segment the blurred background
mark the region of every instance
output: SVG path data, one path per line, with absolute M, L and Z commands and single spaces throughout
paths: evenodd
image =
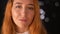
M 60 34 L 60 29 L 59 31 L 60 27 L 59 29 L 60 23 L 60 0 L 39 0 L 40 9 L 41 13 L 40 11 L 41 16 L 40 17 L 44 25 L 47 30 L 48 34 Z M 3 13 L 4 15 L 5 8 L 7 1 L 8 0 L 0 0 L 0 28 L 1 28 L 4 16 Z

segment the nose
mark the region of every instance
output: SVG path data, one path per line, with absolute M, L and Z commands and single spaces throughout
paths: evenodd
M 26 8 L 23 8 L 21 12 L 21 16 L 24 17 L 26 17 L 26 10 L 27 12 Z

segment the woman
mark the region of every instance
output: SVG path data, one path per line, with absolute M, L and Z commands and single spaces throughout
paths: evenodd
M 6 8 L 5 15 L 2 27 L 2 34 L 47 34 L 45 28 L 43 26 L 39 16 L 40 16 L 39 12 L 39 8 L 40 9 L 38 4 L 38 0 L 8 0 L 8 2 Z

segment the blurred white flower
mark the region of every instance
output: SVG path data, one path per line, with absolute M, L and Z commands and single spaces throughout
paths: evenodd
M 42 9 L 40 9 L 40 18 L 43 20 L 45 17 L 45 11 Z
M 42 20 L 46 17 L 44 15 L 40 15 L 40 17 Z

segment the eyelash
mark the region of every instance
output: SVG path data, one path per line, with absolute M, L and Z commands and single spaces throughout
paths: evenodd
M 27 7 L 28 10 L 33 10 L 35 8 L 31 7 Z M 16 8 L 20 8 L 19 9 L 23 7 L 21 6 L 16 6 Z
M 28 7 L 29 10 L 33 10 L 35 8 L 31 7 Z
M 16 6 L 16 8 L 21 8 L 21 6 Z

